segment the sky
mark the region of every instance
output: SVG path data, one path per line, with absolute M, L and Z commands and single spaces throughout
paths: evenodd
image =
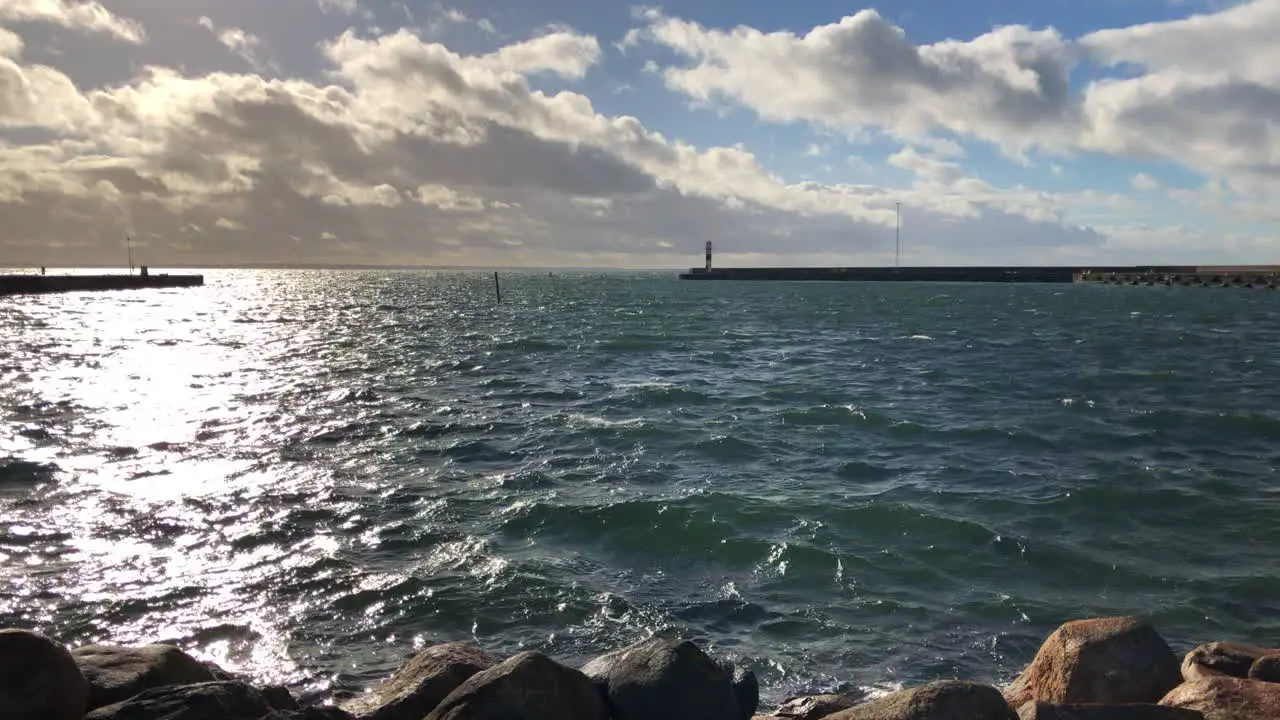
M 338 264 L 676 268 L 700 265 L 704 241 L 715 242 L 717 265 L 882 265 L 895 263 L 895 236 L 900 226 L 902 265 L 1280 263 L 1280 38 L 1280 0 L 887 0 L 868 6 L 861 0 L 687 0 L 658 6 L 591 0 L 0 0 L 0 265 L 122 265 L 130 236 L 137 261 L 159 267 L 252 264 Z

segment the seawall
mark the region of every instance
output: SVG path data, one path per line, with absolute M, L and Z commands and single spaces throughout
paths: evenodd
M 169 275 L 165 274 L 117 275 L 0 275 L 0 296 L 68 292 L 168 288 L 201 286 L 204 282 L 203 275 Z
M 1085 273 L 1109 274 L 1128 273 L 1165 274 L 1194 273 L 1198 268 L 1185 266 L 1103 267 L 1090 268 L 1063 266 L 951 266 L 947 267 L 779 267 L 692 269 L 678 276 L 685 280 L 861 281 L 866 282 L 970 282 L 1001 283 L 1077 283 Z

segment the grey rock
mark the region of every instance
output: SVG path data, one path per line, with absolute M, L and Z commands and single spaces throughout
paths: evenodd
M 1280 654 L 1269 654 L 1258 658 L 1252 664 L 1248 673 L 1248 678 L 1251 679 L 1274 683 L 1280 683 Z
M 759 707 L 759 685 L 758 680 L 753 671 L 725 660 L 717 660 L 717 664 L 729 675 L 731 684 L 734 690 L 742 720 L 750 720 Z
M 597 687 L 581 672 L 560 665 L 539 652 L 523 652 L 498 665 L 473 675 L 454 690 L 427 716 L 426 720 L 608 720 L 609 713 Z
M 747 720 L 756 708 L 742 708 L 731 674 L 691 642 L 656 638 L 652 638 L 594 660 L 583 667 L 583 672 L 605 690 L 614 720 Z
M 217 681 L 189 685 L 171 686 L 148 689 L 124 701 L 96 709 L 86 716 L 84 720 L 259 720 L 271 716 L 273 710 L 259 691 L 248 684 L 238 681 Z
M 1246 644 L 1225 642 L 1214 642 L 1197 647 L 1186 654 L 1181 665 L 1181 675 L 1186 682 L 1222 676 L 1246 679 L 1254 662 L 1267 655 L 1280 654 L 1280 650 L 1274 650 Z
M 289 690 L 282 686 L 263 686 L 260 690 L 268 704 L 275 710 L 288 711 L 296 710 L 300 709 L 297 700 Z
M 151 645 L 135 648 L 100 645 L 89 645 L 72 650 L 72 656 L 89 684 L 89 708 L 94 709 L 123 701 L 147 689 L 224 680 L 225 673 L 197 660 L 176 647 L 168 645 Z
M 452 643 L 430 647 L 417 654 L 408 664 L 371 692 L 343 704 L 342 708 L 361 720 L 420 720 L 436 708 L 442 700 L 470 677 L 494 665 L 494 660 L 480 650 L 461 643 Z
M 0 629 L 0 718 L 7 720 L 81 720 L 87 708 L 90 687 L 65 647 L 40 634 L 18 629 Z
M 861 701 L 857 699 L 839 695 L 830 694 L 816 696 L 789 698 L 783 702 L 775 712 L 775 716 L 797 720 L 819 720 L 828 716 L 857 705 Z
M 940 681 L 922 687 L 905 690 L 857 705 L 829 716 L 829 720 L 1017 720 L 1017 716 L 1008 705 L 999 691 L 990 686 L 960 681 Z
M 291 710 L 283 710 L 275 712 L 267 716 L 261 720 L 355 720 L 354 716 L 337 707 L 323 707 L 319 708 L 310 708 Z

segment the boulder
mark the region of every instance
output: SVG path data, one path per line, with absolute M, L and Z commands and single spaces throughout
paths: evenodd
M 922 687 L 905 690 L 855 706 L 828 716 L 828 720 L 1017 720 L 1017 716 L 1007 704 L 999 691 L 990 686 L 962 681 L 940 681 Z
M 87 709 L 89 686 L 66 648 L 42 635 L 24 630 L 0 629 L 0 718 L 7 720 L 81 720 Z
M 1191 682 L 1212 677 L 1226 676 L 1244 679 L 1248 678 L 1250 669 L 1254 662 L 1265 655 L 1280 654 L 1280 650 L 1271 650 L 1247 644 L 1222 642 L 1215 642 L 1200 646 L 1187 653 L 1181 665 L 1181 674 L 1185 682 Z
M 355 720 L 352 715 L 337 707 L 314 707 L 302 709 L 277 711 L 261 719 L 263 720 Z
M 1159 704 L 1171 707 L 1183 707 L 1201 712 L 1205 720 L 1261 720 L 1270 717 L 1280 717 L 1280 685 L 1219 675 L 1215 677 L 1178 685 Z
M 192 657 L 176 647 L 168 645 L 151 645 L 135 648 L 100 645 L 90 645 L 74 649 L 71 654 L 89 684 L 89 709 L 94 709 L 126 700 L 145 690 L 156 688 L 225 680 L 214 669 Z
M 609 720 L 608 710 L 598 688 L 581 672 L 560 665 L 544 655 L 534 652 L 523 652 L 497 665 L 473 675 L 455 689 L 427 716 L 425 720 Z
M 1056 704 L 1123 704 L 1156 702 L 1180 682 L 1177 659 L 1168 645 L 1149 623 L 1137 617 L 1091 619 L 1068 622 L 1057 629 L 1043 644 L 1032 662 L 1005 691 L 1004 695 L 1010 706 L 1020 708 L 1031 700 Z
M 271 717 L 273 710 L 259 691 L 247 684 L 239 681 L 217 681 L 187 685 L 159 687 L 146 690 L 121 702 L 95 709 L 86 716 L 83 720 L 260 720 Z
M 731 674 L 690 641 L 651 638 L 614 653 L 600 657 L 583 666 L 582 671 L 600 686 L 606 694 L 615 720 L 747 720 L 756 708 L 741 708 Z
M 773 715 L 783 718 L 789 718 L 793 720 L 818 720 L 856 705 L 861 701 L 857 699 L 839 695 L 830 694 L 808 697 L 789 698 L 783 702 Z
M 300 709 L 298 702 L 291 692 L 286 687 L 280 686 L 265 686 L 260 688 L 260 690 L 269 706 L 275 710 L 286 711 L 291 711 Z
M 759 684 L 754 672 L 743 667 L 722 659 L 716 662 L 729 676 L 739 708 L 741 720 L 750 720 L 758 708 L 759 702 Z
M 1217 676 L 1182 684 L 1170 692 L 1160 701 L 1161 705 L 1199 711 L 1206 720 L 1259 720 L 1280 718 L 1280 685 L 1264 682 L 1224 676 Z
M 1260 657 L 1252 663 L 1248 673 L 1248 678 L 1251 679 L 1274 683 L 1280 683 L 1280 654 L 1271 654 Z
M 1204 720 L 1202 714 L 1194 710 L 1150 704 L 1100 705 L 1079 704 L 1073 705 L 1053 705 L 1041 702 L 1031 702 L 1023 706 L 1019 711 L 1019 720 Z
M 342 708 L 360 720 L 421 720 L 455 689 L 475 674 L 493 666 L 495 661 L 480 650 L 461 643 L 436 645 L 420 652 L 390 678 L 365 695 L 344 703 Z

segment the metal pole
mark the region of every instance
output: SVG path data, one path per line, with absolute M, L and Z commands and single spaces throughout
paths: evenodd
M 895 241 L 895 266 L 900 266 L 900 236 L 901 214 L 901 201 L 896 204 L 896 218 Z
M 494 275 L 495 292 L 496 294 L 497 304 L 501 304 L 502 300 L 500 285 L 499 280 L 499 274 L 495 270 Z
M 132 254 L 132 247 L 131 236 L 127 235 L 126 237 L 127 241 L 128 260 L 129 266 L 129 274 L 132 275 L 134 266 Z

